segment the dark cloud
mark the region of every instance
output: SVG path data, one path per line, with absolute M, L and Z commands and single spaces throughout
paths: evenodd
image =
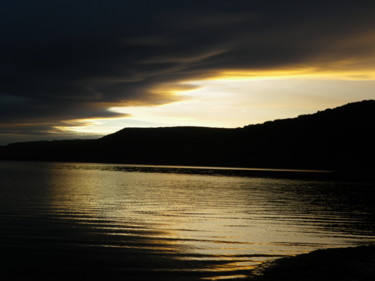
M 0 128 L 8 129 L 13 125 L 29 123 L 35 132 L 42 131 L 38 126 L 42 125 L 50 128 L 67 120 L 102 117 L 115 117 L 120 115 L 107 111 L 108 107 L 116 105 L 155 105 L 176 101 L 177 97 L 170 94 L 167 90 L 178 86 L 179 81 L 209 76 L 226 69 L 269 69 L 299 65 L 312 65 L 322 67 L 344 59 L 366 60 L 373 52 L 375 21 L 375 1 L 169 1 L 95 1 L 71 0 L 61 1 L 19 0 L 15 1 L 3 1 L 0 5 L 0 20 L 2 43 L 0 47 Z

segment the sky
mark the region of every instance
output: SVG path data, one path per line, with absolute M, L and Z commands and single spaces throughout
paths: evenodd
M 0 23 L 1 33 L 0 56 L 0 144 L 22 141 L 59 139 L 94 138 L 128 127 L 200 126 L 235 128 L 276 119 L 289 118 L 366 99 L 375 99 L 375 1 L 262 1 L 214 0 L 186 1 L 66 0 L 62 1 L 38 0 L 2 0 L 0 6 Z

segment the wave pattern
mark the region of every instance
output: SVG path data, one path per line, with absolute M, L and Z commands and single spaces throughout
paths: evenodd
M 2 162 L 0 166 L 1 184 L 0 196 L 1 242 L 1 263 L 4 269 L 15 280 L 25 276 L 48 280 L 87 280 L 101 277 L 108 280 L 214 280 L 251 277 L 252 271 L 265 262 L 279 257 L 298 254 L 322 248 L 340 247 L 372 243 L 374 235 L 374 209 L 372 184 L 345 183 L 310 180 L 292 180 L 286 179 L 236 176 L 214 174 L 162 172 L 158 168 L 152 173 L 152 168 L 129 170 L 120 165 Z

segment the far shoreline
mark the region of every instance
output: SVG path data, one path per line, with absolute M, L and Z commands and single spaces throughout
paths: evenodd
M 105 165 L 112 166 L 111 170 L 122 171 L 129 171 L 166 173 L 189 174 L 215 175 L 232 176 L 257 177 L 282 178 L 291 179 L 314 180 L 353 182 L 375 182 L 375 171 L 369 170 L 354 170 L 356 169 L 342 170 L 314 169 L 281 167 L 256 167 L 216 166 L 195 165 L 175 164 L 137 163 L 108 162 L 100 161 L 61 161 L 39 160 L 12 160 L 0 159 L 0 163 L 49 163 L 93 165 Z

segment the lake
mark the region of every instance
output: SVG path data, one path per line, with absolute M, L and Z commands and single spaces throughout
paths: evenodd
M 253 173 L 249 175 L 229 169 L 119 165 L 107 164 L 22 162 L 0 162 L 0 228 L 1 272 L 10 276 L 9 281 L 27 277 L 39 280 L 91 280 L 96 277 L 105 280 L 214 280 L 250 278 L 254 269 L 266 262 L 277 258 L 309 252 L 318 249 L 374 244 L 374 183 L 344 182 L 316 177 L 308 178 L 298 178 Z

